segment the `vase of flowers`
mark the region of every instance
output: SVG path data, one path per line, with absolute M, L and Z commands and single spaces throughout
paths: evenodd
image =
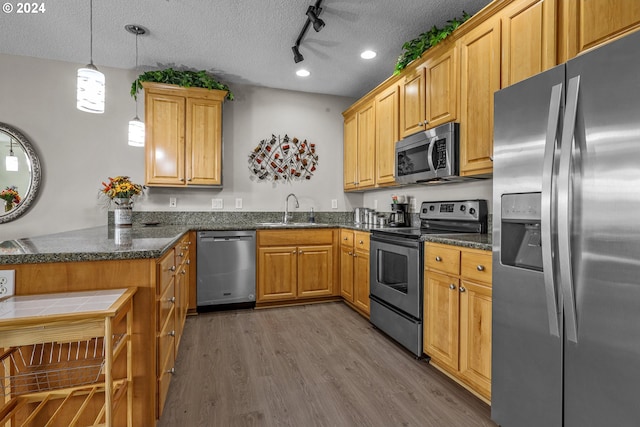
M 4 202 L 5 208 L 5 212 L 11 211 L 15 206 L 20 203 L 21 199 L 17 190 L 17 186 L 8 186 L 0 192 L 0 197 Z
M 126 227 L 132 225 L 133 197 L 142 193 L 143 189 L 141 185 L 133 183 L 128 176 L 118 176 L 114 178 L 110 177 L 108 183 L 103 182 L 103 187 L 101 192 L 114 202 L 114 222 L 117 227 Z

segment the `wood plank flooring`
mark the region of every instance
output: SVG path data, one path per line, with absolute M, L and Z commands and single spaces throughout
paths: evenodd
M 165 408 L 158 427 L 237 426 L 438 426 L 496 426 L 491 420 L 489 407 L 423 361 L 419 361 L 376 329 L 366 320 L 342 303 L 326 303 L 313 305 L 257 310 L 244 310 L 208 313 L 188 318 Z

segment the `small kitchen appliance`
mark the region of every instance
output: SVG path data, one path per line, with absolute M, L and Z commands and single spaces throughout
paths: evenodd
M 409 204 L 405 203 L 394 203 L 390 205 L 392 211 L 389 217 L 388 225 L 392 227 L 410 227 L 411 225 L 409 209 Z

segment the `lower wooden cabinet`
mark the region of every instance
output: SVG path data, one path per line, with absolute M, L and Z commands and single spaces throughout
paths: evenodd
M 424 353 L 430 356 L 432 364 L 453 378 L 487 402 L 491 400 L 491 323 L 492 319 L 491 278 L 492 252 L 432 243 L 425 243 L 424 304 Z
M 175 362 L 181 337 L 184 327 L 189 301 L 189 285 L 191 250 L 191 242 L 188 233 L 157 262 L 157 271 L 156 304 L 157 310 L 156 349 L 157 407 L 156 419 L 161 417 L 172 376 L 175 372 Z
M 369 249 L 370 243 L 370 233 L 343 229 L 340 232 L 340 283 L 341 295 L 348 304 L 367 317 L 369 316 L 370 310 L 369 288 L 370 282 L 369 276 L 370 272 L 370 253 Z
M 296 302 L 320 298 L 333 297 L 339 295 L 337 284 L 337 273 L 338 257 L 336 248 L 337 244 L 337 230 L 329 229 L 307 230 L 259 230 L 257 234 L 258 247 L 257 252 L 257 304 L 266 303 Z

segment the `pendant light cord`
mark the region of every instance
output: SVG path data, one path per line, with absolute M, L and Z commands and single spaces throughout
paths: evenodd
M 90 0 L 90 64 L 94 65 L 93 64 L 93 58 L 92 54 L 93 48 L 93 10 L 92 6 L 93 4 L 93 0 Z
M 138 70 L 138 37 L 139 33 L 137 30 L 135 36 L 135 67 L 136 73 Z M 136 116 L 134 117 L 138 118 L 138 98 L 137 95 L 135 99 L 136 101 Z

